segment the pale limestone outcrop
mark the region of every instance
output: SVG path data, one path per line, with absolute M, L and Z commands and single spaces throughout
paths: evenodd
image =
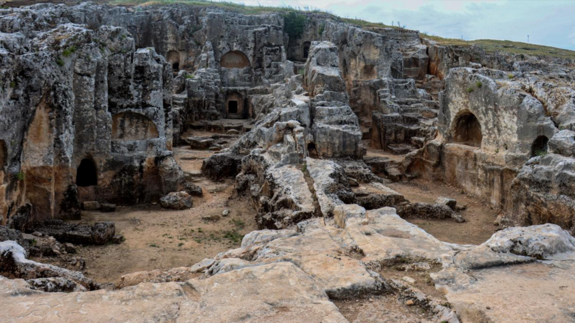
M 341 166 L 334 162 L 329 160 L 321 160 L 310 158 L 306 159 L 307 170 L 313 180 L 313 186 L 319 205 L 321 213 L 325 217 L 329 217 L 333 216 L 334 209 L 339 205 L 346 203 L 351 203 L 355 201 L 355 196 L 350 187 L 344 172 Z
M 31 291 L 27 283 L 21 280 L 10 280 L 0 277 L 0 291 L 2 298 L 11 303 L 5 303 L 7 310 L 0 313 L 1 320 L 24 321 L 33 320 L 40 314 L 44 322 L 76 321 L 109 322 L 148 322 L 152 320 L 156 322 L 231 322 L 248 319 L 254 322 L 298 322 L 304 320 L 311 322 L 347 322 L 316 282 L 293 264 L 285 262 L 238 270 L 218 275 L 204 280 L 192 279 L 185 283 L 165 283 L 157 284 L 145 283 L 115 291 L 98 291 L 87 293 L 51 294 Z M 24 304 L 30 301 L 37 305 L 31 308 Z M 234 298 L 234 302 L 222 302 L 222 300 Z M 40 307 L 46 309 L 42 314 L 36 310 Z M 276 284 L 280 281 L 287 281 L 287 284 Z M 50 308 L 58 304 L 58 310 Z
M 54 290 L 61 291 L 57 289 L 61 287 L 63 292 L 67 289 L 82 291 L 98 289 L 99 287 L 97 283 L 86 277 L 80 272 L 69 270 L 52 265 L 40 263 L 27 259 L 27 252 L 19 244 L 14 241 L 7 240 L 0 243 L 0 274 L 12 278 L 17 278 L 29 280 L 33 280 L 32 285 L 39 289 L 51 291 Z M 45 279 L 53 279 L 52 282 Z

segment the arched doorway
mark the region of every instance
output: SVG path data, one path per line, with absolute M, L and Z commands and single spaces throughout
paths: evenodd
M 532 157 L 539 156 L 543 156 L 547 154 L 548 150 L 548 143 L 549 139 L 545 136 L 538 136 L 534 141 L 531 148 L 531 155 Z
M 311 45 L 309 41 L 303 43 L 303 58 L 306 59 L 310 56 L 309 55 L 310 45 Z
M 231 51 L 222 56 L 220 63 L 221 68 L 239 68 L 237 69 L 245 68 L 250 66 L 250 62 L 247 56 L 243 52 L 239 51 Z
M 457 117 L 454 123 L 453 142 L 459 143 L 470 146 L 481 147 L 482 139 L 482 135 L 481 126 L 478 120 L 474 114 L 470 113 L 465 113 Z
M 170 64 L 171 64 L 173 72 L 177 73 L 178 72 L 180 71 L 180 55 L 178 51 L 172 50 L 168 52 L 167 59 Z
M 76 184 L 80 187 L 96 186 L 98 180 L 96 163 L 90 158 L 83 159 L 78 167 L 76 177 Z

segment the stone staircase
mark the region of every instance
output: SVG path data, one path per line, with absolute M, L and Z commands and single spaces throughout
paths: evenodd
M 435 125 L 439 109 L 438 101 L 431 100 L 431 96 L 424 91 L 417 89 L 413 80 L 395 80 L 388 80 L 390 86 L 378 90 L 381 108 L 379 112 L 373 112 L 372 117 L 371 146 L 375 148 L 382 149 L 397 154 L 405 154 L 423 146 L 425 142 L 434 138 L 436 131 Z

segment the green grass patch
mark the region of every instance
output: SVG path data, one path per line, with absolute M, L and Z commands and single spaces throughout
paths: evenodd
M 76 52 L 76 50 L 77 50 L 75 46 L 71 46 L 69 47 L 62 52 L 62 54 L 64 57 L 68 57 L 72 55 L 72 54 Z
M 24 172 L 20 171 L 21 172 L 16 173 L 16 178 L 20 181 L 24 181 L 26 178 L 26 174 Z
M 546 46 L 506 40 L 494 40 L 484 39 L 469 41 L 458 39 L 445 38 L 423 34 L 421 34 L 421 38 L 426 38 L 434 41 L 442 45 L 447 45 L 467 47 L 474 46 L 474 45 L 480 47 L 488 53 L 501 52 L 513 54 L 521 54 L 535 56 L 544 56 L 575 59 L 575 51 Z
M 243 220 L 239 219 L 233 219 L 229 222 L 232 224 L 236 227 L 237 230 L 242 230 L 245 226 L 245 222 Z
M 243 237 L 244 236 L 235 230 L 231 230 L 233 231 L 228 231 L 224 232 L 224 238 L 229 240 L 234 243 L 239 243 L 242 241 Z

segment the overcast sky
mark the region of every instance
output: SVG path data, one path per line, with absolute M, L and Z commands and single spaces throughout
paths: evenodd
M 496 39 L 526 42 L 529 34 L 531 43 L 551 46 L 575 50 L 575 0 L 410 0 L 265 0 L 230 0 L 234 2 L 250 5 L 306 7 L 310 6 L 327 11 L 340 16 L 390 24 L 399 22 L 409 28 L 433 35 L 451 38 L 462 38 L 466 40 L 483 39 Z

